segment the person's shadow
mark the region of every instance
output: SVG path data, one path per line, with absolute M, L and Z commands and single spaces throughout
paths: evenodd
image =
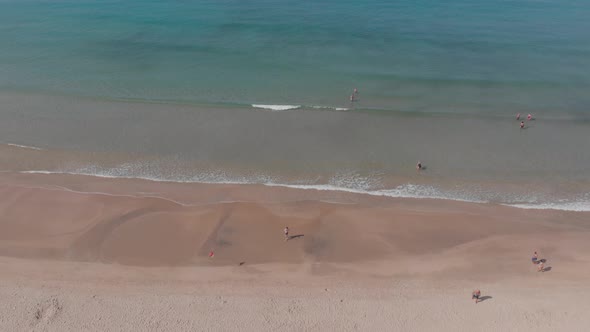
M 304 234 L 300 234 L 296 235 L 290 236 L 289 235 L 288 240 L 296 239 L 299 238 L 304 237 Z
M 481 297 L 480 297 L 478 302 L 482 302 L 489 299 L 492 299 L 492 296 L 483 296 Z
M 544 267 L 544 268 L 539 271 L 541 272 L 546 272 L 551 271 L 552 267 L 551 266 L 548 266 Z M 539 264 L 541 263 L 545 264 L 547 261 L 546 259 L 542 258 L 543 259 L 539 259 L 535 264 Z

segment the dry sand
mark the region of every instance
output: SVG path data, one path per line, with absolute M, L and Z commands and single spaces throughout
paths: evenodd
M 0 331 L 160 330 L 337 331 L 357 330 L 440 331 L 585 331 L 590 321 L 586 299 L 590 293 L 590 213 L 524 210 L 501 206 L 432 200 L 378 198 L 352 194 L 242 185 L 182 184 L 63 175 L 17 174 L 0 173 Z M 545 273 L 537 272 L 529 257 L 535 249 L 547 260 Z M 475 305 L 469 296 L 474 288 L 480 288 L 485 301 Z M 294 238 L 285 242 L 281 229 L 288 225 Z

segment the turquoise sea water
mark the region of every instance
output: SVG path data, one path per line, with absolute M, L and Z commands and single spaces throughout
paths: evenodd
M 355 86 L 361 92 L 355 107 L 416 112 L 464 112 L 511 113 L 531 111 L 585 117 L 590 107 L 590 2 L 583 0 L 473 0 L 323 1 L 217 0 L 213 1 L 95 0 L 0 0 L 0 89 L 41 91 L 91 96 L 204 103 L 273 104 L 349 107 L 348 97 Z

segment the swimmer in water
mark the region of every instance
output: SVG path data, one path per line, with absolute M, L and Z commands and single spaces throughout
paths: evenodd
M 527 115 L 527 120 L 530 120 L 528 121 L 532 120 L 532 115 L 530 114 Z
M 420 161 L 419 161 L 416 166 L 416 168 L 418 171 L 422 170 L 423 167 Z
M 525 125 L 523 121 L 521 121 L 520 126 L 521 129 L 524 129 Z
M 350 97 L 350 102 L 354 102 L 355 100 L 355 98 L 354 94 L 351 94 Z
M 355 95 L 358 94 L 358 89 L 356 88 L 355 87 L 353 91 Z
M 520 120 L 520 118 L 521 114 L 519 113 L 516 115 L 516 119 L 519 120 Z

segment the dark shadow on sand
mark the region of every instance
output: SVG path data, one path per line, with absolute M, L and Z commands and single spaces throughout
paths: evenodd
M 549 267 L 545 267 L 539 272 L 548 272 L 552 270 L 552 267 L 548 266 Z
M 489 299 L 492 299 L 492 296 L 483 296 L 481 297 L 480 297 L 478 302 L 482 302 Z
M 297 235 L 289 236 L 288 240 L 296 239 L 297 238 L 304 237 L 304 234 L 299 234 Z

